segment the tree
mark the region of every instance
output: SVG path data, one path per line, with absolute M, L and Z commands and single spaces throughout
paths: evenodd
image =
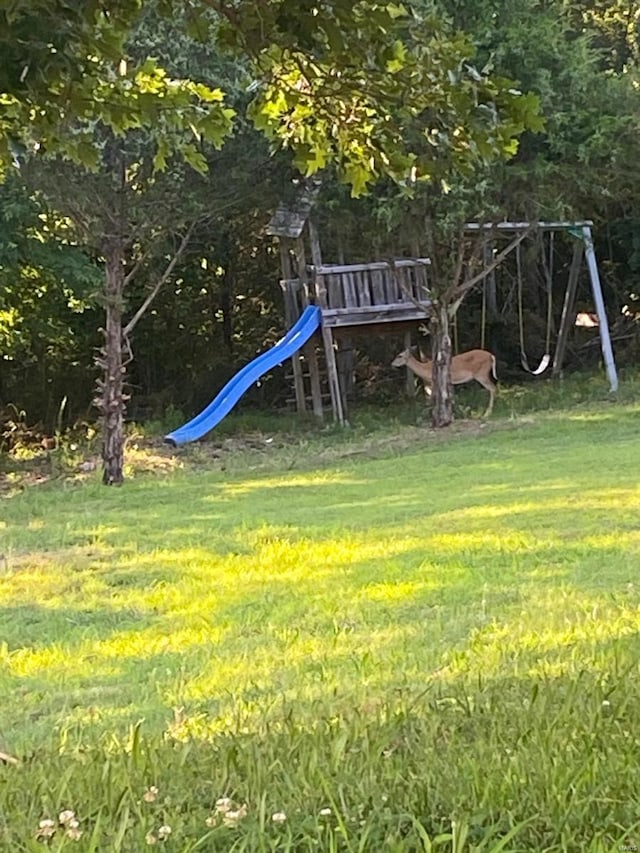
M 219 146 L 230 130 L 234 111 L 224 104 L 222 92 L 197 81 L 172 79 L 155 61 L 146 59 L 132 63 L 126 60 L 125 47 L 119 38 L 122 53 L 116 64 L 110 56 L 85 57 L 84 84 L 59 100 L 59 115 L 54 121 L 53 112 L 58 91 L 53 83 L 39 92 L 43 107 L 22 141 L 35 152 L 23 159 L 23 174 L 47 193 L 73 221 L 77 238 L 104 258 L 105 279 L 102 297 L 106 316 L 104 331 L 105 343 L 98 361 L 103 373 L 96 402 L 103 418 L 103 481 L 110 484 L 123 481 L 123 423 L 125 403 L 123 346 L 128 348 L 128 337 L 183 254 L 198 215 L 191 209 L 191 222 L 180 223 L 173 211 L 167 215 L 171 189 L 175 193 L 181 171 L 177 164 L 170 178 L 164 175 L 172 155 L 178 154 L 196 170 L 204 171 L 207 165 L 199 146 L 205 142 Z M 173 231 L 183 230 L 174 255 L 169 258 L 164 273 L 124 327 L 124 290 L 149 253 L 149 244 L 158 238 L 163 215 L 164 222 L 171 221 Z M 10 118 L 15 119 L 32 100 L 32 89 L 10 101 Z M 57 69 L 50 76 L 56 80 Z

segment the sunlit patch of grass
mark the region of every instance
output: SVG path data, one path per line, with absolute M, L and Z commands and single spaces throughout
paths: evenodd
M 262 478 L 258 481 L 248 481 L 226 484 L 222 490 L 222 496 L 232 498 L 242 495 L 250 494 L 253 490 L 278 489 L 304 489 L 315 485 L 329 486 L 333 485 L 337 486 L 344 483 L 362 484 L 362 481 L 347 476 L 342 472 L 311 472 L 306 475 L 296 475 Z

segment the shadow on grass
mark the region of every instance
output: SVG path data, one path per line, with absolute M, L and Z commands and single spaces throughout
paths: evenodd
M 0 607 L 0 623 L 2 627 L 2 639 L 6 645 L 8 654 L 17 651 L 37 650 L 64 644 L 71 656 L 79 644 L 89 639 L 106 639 L 128 628 L 142 629 L 153 624 L 155 620 L 139 609 L 132 607 L 115 610 L 90 607 L 83 609 L 77 607 L 67 608 L 56 605 L 46 607 L 35 604 Z

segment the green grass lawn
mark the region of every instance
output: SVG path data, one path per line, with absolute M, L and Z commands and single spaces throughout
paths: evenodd
M 0 691 L 0 750 L 20 758 L 20 765 L 0 764 L 0 851 L 55 849 L 141 852 L 152 841 L 171 851 L 606 851 L 632 848 L 640 834 L 640 577 L 639 404 L 602 402 L 459 430 L 447 441 L 407 424 L 314 437 L 295 436 L 268 454 L 260 450 L 212 461 L 195 448 L 181 457 L 203 464 L 132 479 L 121 489 L 106 489 L 94 481 L 33 486 L 0 505 Z M 57 825 L 54 837 L 37 839 L 39 820 L 57 818 L 61 809 L 75 810 L 83 836 L 77 841 Z

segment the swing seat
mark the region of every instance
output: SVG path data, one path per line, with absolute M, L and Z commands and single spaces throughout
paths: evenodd
M 548 352 L 544 354 L 538 367 L 534 371 L 530 368 L 525 354 L 521 353 L 521 363 L 524 370 L 533 375 L 537 376 L 543 374 L 549 366 L 551 362 L 551 356 Z

